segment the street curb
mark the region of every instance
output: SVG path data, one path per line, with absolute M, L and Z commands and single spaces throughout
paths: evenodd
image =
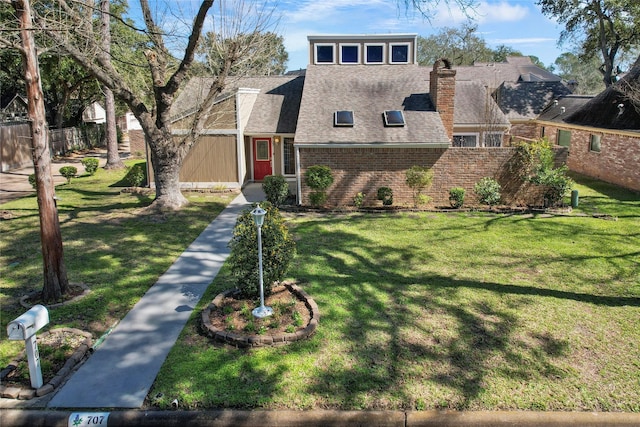
M 290 410 L 282 411 L 238 411 L 230 410 L 208 411 L 155 411 L 126 410 L 98 413 L 103 415 L 108 414 L 107 423 L 102 425 L 127 427 L 132 426 L 166 426 L 170 427 L 229 426 L 295 427 L 322 426 L 350 426 L 429 427 L 453 427 L 460 426 L 483 427 L 503 426 L 532 427 L 577 426 L 586 427 L 623 427 L 640 425 L 640 414 L 632 413 L 572 412 L 488 411 L 469 412 L 449 411 L 345 411 L 323 410 L 297 411 Z M 66 411 L 19 410 L 0 410 L 3 427 L 39 426 L 56 427 L 67 427 L 72 415 L 77 413 Z M 79 413 L 85 416 L 93 413 L 85 411 Z

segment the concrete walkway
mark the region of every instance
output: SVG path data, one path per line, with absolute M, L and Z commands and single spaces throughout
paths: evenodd
M 48 403 L 48 408 L 140 408 L 169 352 L 203 294 L 222 266 L 229 253 L 228 245 L 238 214 L 252 202 L 265 200 L 260 184 L 253 184 L 246 187 L 241 194 L 228 205 L 158 280 L 123 319 L 92 355 L 59 390 Z

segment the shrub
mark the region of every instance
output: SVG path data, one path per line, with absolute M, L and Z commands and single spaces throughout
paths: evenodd
M 354 204 L 357 208 L 361 208 L 363 206 L 366 195 L 362 192 L 358 192 L 354 197 L 353 200 Z
M 491 206 L 499 203 L 501 196 L 500 192 L 501 188 L 500 184 L 494 179 L 489 177 L 485 177 L 476 183 L 474 187 L 474 191 L 478 196 L 480 203 L 485 204 Z
M 380 187 L 377 191 L 377 199 L 382 201 L 383 205 L 386 206 L 392 205 L 393 201 L 393 192 L 391 188 L 387 187 Z
M 331 169 L 327 166 L 319 165 L 314 165 L 305 170 L 305 182 L 313 191 L 310 195 L 310 201 L 313 206 L 319 206 L 325 203 L 327 199 L 327 196 L 325 191 L 334 181 Z
M 94 158 L 85 158 L 81 160 L 81 162 L 84 167 L 86 172 L 90 175 L 94 175 L 98 168 L 99 164 L 99 163 L 98 159 Z
M 309 194 L 310 202 L 312 206 L 318 207 L 324 205 L 328 197 L 325 191 L 314 191 Z
M 268 201 L 276 207 L 281 206 L 286 200 L 289 195 L 289 186 L 283 175 L 270 175 L 265 177 L 262 187 Z
M 35 189 L 36 189 L 36 175 L 34 174 L 30 174 L 28 177 L 29 184 Z
M 257 228 L 250 210 L 245 210 L 238 218 L 234 230 L 232 239 L 229 245 L 231 252 L 228 259 L 230 270 L 236 286 L 244 297 L 255 298 L 259 297 L 259 275 L 257 233 Z M 261 207 L 267 211 L 264 224 L 261 228 L 262 234 L 263 274 L 264 290 L 265 296 L 270 294 L 272 285 L 276 281 L 282 281 L 296 253 L 295 244 L 278 209 L 268 202 L 264 202 Z
M 563 198 L 568 195 L 574 183 L 566 174 L 568 170 L 566 165 L 556 169 L 551 168 L 539 170 L 536 176 L 532 177 L 531 181 L 536 184 L 541 185 L 546 187 L 544 194 L 544 205 L 552 207 L 562 204 Z
M 413 191 L 414 206 L 416 207 L 420 204 L 428 203 L 429 199 L 422 198 L 422 191 L 430 186 L 433 180 L 433 173 L 431 169 L 419 166 L 413 166 L 406 171 L 406 183 Z
M 132 187 L 139 187 L 146 182 L 146 174 L 145 163 L 144 162 L 140 163 L 137 163 L 130 167 L 124 179 L 126 184 Z
M 450 189 L 449 194 L 449 202 L 453 208 L 459 208 L 463 207 L 465 194 L 465 189 L 460 187 L 455 187 Z
M 60 168 L 60 174 L 67 179 L 67 183 L 70 183 L 72 178 L 76 176 L 77 174 L 77 168 L 73 166 L 64 166 Z
M 333 177 L 331 169 L 327 166 L 319 165 L 315 165 L 308 168 L 305 172 L 305 182 L 307 186 L 314 190 L 319 191 L 323 191 L 327 189 L 333 182 Z

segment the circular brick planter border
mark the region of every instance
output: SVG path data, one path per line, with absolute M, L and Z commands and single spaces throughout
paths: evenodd
M 317 304 L 307 293 L 294 283 L 285 282 L 283 285 L 300 300 L 304 302 L 310 313 L 310 319 L 307 325 L 304 329 L 291 333 L 281 333 L 274 335 L 241 335 L 214 327 L 211 323 L 209 317 L 212 310 L 220 306 L 223 299 L 227 296 L 238 291 L 234 289 L 225 291 L 217 295 L 207 308 L 204 309 L 201 316 L 203 328 L 208 336 L 218 342 L 237 347 L 258 347 L 282 345 L 308 338 L 314 334 L 319 322 L 319 312 Z
M 42 336 L 58 332 L 71 332 L 85 337 L 82 343 L 67 360 L 65 364 L 49 382 L 37 389 L 31 388 L 23 388 L 0 386 L 0 397 L 5 398 L 23 400 L 29 400 L 36 397 L 40 397 L 50 393 L 62 384 L 78 363 L 79 364 L 90 350 L 92 343 L 92 338 L 90 333 L 73 328 L 57 328 L 43 333 Z M 10 362 L 8 366 L 15 366 L 27 355 L 24 349 L 16 359 Z

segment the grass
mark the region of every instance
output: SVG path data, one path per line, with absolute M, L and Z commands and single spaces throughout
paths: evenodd
M 150 394 L 149 405 L 167 409 L 174 398 L 184 407 L 194 409 L 229 407 L 244 408 L 425 409 L 611 411 L 640 411 L 640 196 L 585 177 L 576 177 L 581 199 L 575 216 L 515 215 L 474 212 L 443 214 L 438 213 L 356 214 L 291 217 L 289 224 L 297 240 L 298 255 L 289 276 L 299 281 L 319 305 L 322 320 L 314 338 L 282 347 L 246 350 L 215 346 L 198 332 L 197 309 L 160 372 Z M 224 267 L 200 303 L 200 309 L 232 281 Z
M 95 340 L 122 318 L 156 280 L 229 202 L 231 196 L 187 195 L 191 203 L 187 208 L 175 214 L 149 215 L 140 211 L 152 201 L 151 196 L 120 193 L 121 188 L 114 184 L 122 181 L 127 171 L 108 171 L 100 168 L 94 176 L 87 175 L 76 178 L 69 184 L 57 185 L 56 190 L 66 266 L 70 283 L 85 283 L 92 291 L 79 302 L 49 310 L 51 327 L 72 327 L 91 332 Z M 0 270 L 0 305 L 2 309 L 0 325 L 0 364 L 3 368 L 24 346 L 23 342 L 7 341 L 6 324 L 26 310 L 18 303 L 21 296 L 42 289 L 42 263 L 37 202 L 34 195 L 0 205 L 0 209 L 11 212 L 13 219 L 0 221 Z M 126 161 L 130 168 L 140 161 Z
M 316 215 L 290 217 L 289 221 L 299 249 L 289 277 L 299 281 L 320 306 L 321 318 L 316 336 L 287 346 L 246 351 L 215 345 L 198 332 L 199 311 L 231 283 L 228 269 L 224 267 L 194 312 L 158 376 L 149 397 L 149 406 L 168 408 L 176 398 L 181 408 L 200 409 L 225 407 L 246 408 L 430 409 L 434 408 L 479 409 L 640 411 L 640 196 L 598 181 L 576 176 L 581 203 L 574 216 L 488 214 L 483 212 Z M 120 181 L 125 172 L 99 170 L 94 177 L 84 176 L 57 187 L 67 269 L 72 282 L 85 282 L 93 292 L 77 303 L 50 310 L 51 327 L 74 327 L 92 332 L 95 340 L 124 315 L 230 199 L 210 196 L 189 196 L 191 205 L 175 215 L 151 216 L 139 212 L 151 202 L 148 196 L 121 193 L 112 183 Z M 24 345 L 6 340 L 6 324 L 24 310 L 17 302 L 19 297 L 42 286 L 37 207 L 35 196 L 0 205 L 15 216 L 0 223 L 0 306 L 0 364 L 6 365 Z

